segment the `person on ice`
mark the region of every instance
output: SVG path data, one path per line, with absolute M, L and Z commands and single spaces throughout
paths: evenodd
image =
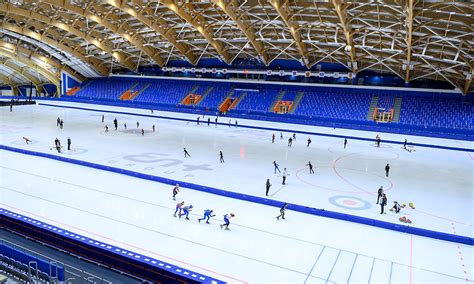
M 10 104 L 10 112 L 12 112 L 13 106 L 13 104 Z
M 144 129 L 141 129 L 141 135 L 144 136 Z
M 155 132 L 155 125 L 152 125 L 152 131 Z
M 184 155 L 185 159 L 188 155 L 189 158 L 190 156 L 187 150 L 186 149 L 185 147 L 184 150 Z
M 288 140 L 288 147 L 291 147 L 292 145 L 293 139 L 290 137 Z
M 307 165 L 306 163 L 306 166 L 310 167 L 309 168 L 310 174 L 314 174 L 313 166 L 309 160 Z
M 284 168 L 284 170 L 282 174 L 282 185 L 286 185 L 286 177 L 289 176 L 289 175 L 286 168 Z
M 136 126 L 137 124 L 137 130 L 139 127 L 139 122 L 137 120 Z
M 61 120 L 58 116 L 57 121 L 57 128 L 60 124 L 60 122 Z
M 200 117 L 198 115 L 197 120 L 197 125 L 200 125 Z
M 208 117 L 207 124 L 209 127 L 210 125 L 210 117 Z
M 179 192 L 179 184 L 175 184 L 177 185 L 173 188 L 173 200 L 176 200 L 175 197 Z
M 348 142 L 346 137 L 344 140 L 344 149 L 346 149 L 347 143 Z
M 296 141 L 296 135 L 297 134 L 293 133 L 293 140 Z
M 405 139 L 403 146 L 403 147 L 406 151 L 407 142 L 407 139 Z
M 401 209 L 401 208 L 400 204 L 396 201 L 394 201 L 394 206 L 389 210 L 391 211 L 395 211 L 395 213 L 399 213 Z
M 272 143 L 274 143 L 275 139 L 275 135 L 273 132 L 272 137 Z
M 283 203 L 285 204 L 280 208 L 280 215 L 276 217 L 277 219 L 278 221 L 280 217 L 284 220 L 285 220 L 285 212 L 287 208 L 288 204 L 287 203 Z
M 128 124 L 124 123 L 124 129 L 127 130 L 127 125 Z
M 310 138 L 308 138 L 307 143 L 307 147 L 309 147 L 312 142 Z
M 117 118 L 114 118 L 114 122 L 113 120 L 115 131 L 117 131 L 118 126 L 118 122 Z
M 71 148 L 71 140 L 69 136 L 67 140 L 68 149 L 70 152 Z
M 181 202 L 176 204 L 176 209 L 173 216 L 176 217 L 177 212 L 180 216 L 182 212 L 182 207 L 184 206 L 185 202 L 183 201 Z
M 384 208 L 387 204 L 387 198 L 385 192 L 382 197 L 381 204 L 380 202 L 381 208 L 381 213 L 379 214 L 387 214 L 384 212 Z
M 387 177 L 389 176 L 390 167 L 388 163 L 387 163 L 385 167 L 386 178 Z
M 378 189 L 377 196 L 377 200 L 376 204 L 379 204 L 380 198 L 384 197 L 383 196 L 383 186 L 382 186 Z
M 189 218 L 189 214 L 192 210 L 193 206 L 191 205 L 188 206 L 184 206 L 183 209 L 183 213 L 181 214 L 180 212 L 178 215 L 180 219 L 182 215 L 186 215 L 185 216 L 185 220 L 190 220 Z
M 220 163 L 224 163 L 224 160 L 222 151 L 221 150 L 219 154 L 220 158 Z
M 56 148 L 56 150 L 59 152 L 57 153 L 61 153 L 61 143 L 59 139 L 57 137 L 54 142 L 55 142 Z
M 276 162 L 276 161 L 273 162 L 274 168 L 274 173 L 276 174 L 277 169 L 280 174 L 282 172 L 279 170 L 279 166 Z
M 215 127 L 217 128 L 218 121 L 218 117 L 216 117 L 215 120 Z
M 280 139 L 282 140 L 284 138 L 282 132 L 280 134 Z
M 105 129 L 105 133 L 109 132 L 108 127 L 106 124 Z
M 224 221 L 225 223 L 220 225 L 221 230 L 224 226 L 226 227 L 225 230 L 231 230 L 228 228 L 230 224 L 230 219 L 236 216 L 232 213 L 228 214 L 225 214 L 224 217 Z
M 104 123 L 104 115 L 102 115 L 102 123 Z
M 203 218 L 198 218 L 198 222 L 200 223 L 200 221 L 207 219 L 206 222 L 206 224 L 210 224 L 209 221 L 209 220 L 211 217 L 215 217 L 215 215 L 213 215 L 213 210 L 208 209 L 204 211 L 204 215 Z
M 267 197 L 271 186 L 270 179 L 267 179 L 266 184 L 266 195 Z
M 29 142 L 32 142 L 29 138 L 25 137 L 22 138 L 25 140 L 26 144 L 29 144 Z

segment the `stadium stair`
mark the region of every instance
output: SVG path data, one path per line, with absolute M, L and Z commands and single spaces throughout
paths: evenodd
M 180 104 L 189 105 L 189 99 L 190 95 L 192 95 L 196 94 L 196 93 L 199 88 L 199 86 L 194 86 L 190 92 L 186 94 L 186 96 L 181 100 Z
M 286 92 L 285 90 L 281 90 L 268 110 L 270 112 L 274 112 L 275 107 L 281 100 L 282 99 Z
M 80 91 L 81 88 L 77 86 L 75 87 L 74 87 L 68 90 L 66 93 L 67 96 L 72 96 L 79 91 Z
M 375 96 L 372 96 L 369 107 L 367 114 L 367 120 L 373 120 L 374 112 L 377 107 L 378 103 L 379 97 L 374 95 Z
M 129 100 L 133 100 L 138 97 L 141 93 L 151 86 L 151 84 L 147 84 L 141 88 L 140 89 L 140 90 L 134 92 L 130 95 Z
M 402 103 L 402 97 L 396 97 L 394 103 L 394 108 L 393 106 L 394 112 L 394 116 L 393 114 L 392 122 L 399 122 L 400 116 L 401 107 Z
M 300 91 L 299 91 L 293 102 L 292 106 L 289 112 L 290 114 L 294 114 L 296 110 L 301 102 L 302 99 L 304 95 L 304 92 Z
M 214 88 L 215 87 L 210 86 L 205 92 L 200 99 L 195 105 L 199 105 L 207 96 Z
M 136 91 L 132 91 L 135 87 L 139 85 L 139 83 L 137 82 L 135 83 L 123 93 L 122 94 L 119 98 L 121 100 L 130 100 L 130 97 L 134 95 Z
M 239 97 L 235 99 L 233 103 L 229 106 L 228 110 L 230 110 L 236 108 L 240 103 L 247 95 L 247 92 L 243 92 L 245 93 L 242 93 Z

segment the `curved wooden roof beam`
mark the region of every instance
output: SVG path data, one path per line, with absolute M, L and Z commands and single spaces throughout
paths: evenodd
M 4 66 L 14 73 L 18 74 L 22 77 L 27 79 L 27 81 L 31 82 L 36 86 L 40 85 L 42 84 L 40 80 L 26 72 L 25 69 L 9 62 L 11 60 L 7 58 L 0 58 L 0 65 Z
M 143 8 L 143 10 L 139 11 L 136 10 L 125 1 L 119 0 L 105 0 L 104 2 L 124 12 L 125 12 L 153 30 L 164 38 L 182 54 L 194 65 L 197 64 L 198 57 L 194 54 L 189 46 L 185 43 L 177 42 L 176 35 L 172 29 L 166 30 L 159 25 L 158 20 L 154 21 L 145 16 L 143 12 L 147 12 L 149 15 L 154 13 L 147 7 L 143 7 L 142 3 L 136 0 L 132 0 L 133 3 Z
M 289 30 L 296 44 L 299 53 L 305 65 L 308 69 L 310 68 L 309 61 L 307 57 L 308 52 L 306 44 L 302 40 L 302 39 L 299 27 L 290 19 L 289 8 L 289 1 L 277 0 L 269 0 L 269 3 L 274 7 L 278 14 L 284 22 Z
M 98 16 L 89 12 L 90 11 L 81 8 L 75 5 L 70 4 L 68 1 L 56 0 L 42 0 L 43 3 L 47 3 L 57 7 L 60 7 L 71 12 L 84 17 L 98 24 L 103 26 L 138 48 L 140 50 L 151 58 L 160 66 L 164 66 L 164 61 L 162 57 L 154 50 L 148 46 L 144 46 L 144 40 L 139 33 L 131 35 L 126 32 L 132 28 L 127 24 L 122 25 L 119 27 L 110 22 L 107 18 L 112 16 L 114 12 L 108 11 L 103 11 L 100 6 L 94 5 L 95 10 L 100 10 L 106 14 L 104 17 Z M 76 23 L 81 24 L 85 27 L 84 23 Z
M 55 40 L 45 35 L 32 31 L 30 29 L 19 27 L 5 22 L 0 23 L 0 28 L 14 32 L 43 42 L 49 45 L 59 49 L 72 55 L 84 62 L 87 63 L 101 75 L 106 76 L 109 74 L 109 70 L 103 65 L 101 60 L 94 57 L 86 57 L 84 52 L 79 51 L 81 47 L 79 46 L 75 47 L 74 49 L 68 46 L 61 42 Z
M 223 10 L 225 14 L 235 22 L 237 26 L 246 36 L 261 58 L 263 62 L 267 65 L 270 61 L 270 57 L 267 53 L 264 46 L 261 42 L 256 40 L 256 32 L 253 26 L 249 25 L 245 20 L 248 18 L 244 11 L 242 14 L 238 9 L 238 3 L 234 0 L 229 2 L 229 3 L 223 0 L 212 0 L 212 2 L 218 6 Z
M 356 62 L 356 57 L 355 46 L 353 40 L 353 36 L 351 27 L 349 25 L 349 20 L 348 18 L 346 9 L 347 5 L 341 0 L 332 0 L 333 5 L 335 8 L 339 21 L 339 23 L 343 29 L 344 34 L 346 39 L 346 44 L 349 48 L 351 50 L 348 50 L 350 55 L 350 58 L 352 63 Z M 358 70 L 355 69 L 355 64 L 352 64 L 352 70 L 354 73 Z
M 5 48 L 11 50 L 16 54 L 20 52 L 24 54 L 29 58 L 35 58 L 45 63 L 50 65 L 58 70 L 58 72 L 63 71 L 67 72 L 83 82 L 86 78 L 68 66 L 55 60 L 51 57 L 46 57 L 31 50 L 18 45 L 7 42 L 0 39 L 0 48 Z
M 218 41 L 214 40 L 213 35 L 207 30 L 211 27 L 203 17 L 194 17 L 188 13 L 182 8 L 185 6 L 192 7 L 192 3 L 186 3 L 181 6 L 173 0 L 163 0 L 160 2 L 188 23 L 192 25 L 199 33 L 203 35 L 206 40 L 212 45 L 217 52 L 227 64 L 231 64 L 231 57 L 229 53 L 225 49 L 222 43 Z
M 406 42 L 407 46 L 406 57 L 406 70 L 405 81 L 407 84 L 410 80 L 410 67 L 411 63 L 412 45 L 413 26 L 414 10 L 414 0 L 408 0 L 406 10 L 407 10 L 406 14 L 407 34 Z
M 71 33 L 80 38 L 81 38 L 107 53 L 111 54 L 118 62 L 126 67 L 131 70 L 135 70 L 135 65 L 126 54 L 120 51 L 113 51 L 113 45 L 110 41 L 106 40 L 99 40 L 73 27 L 62 22 L 54 20 L 49 17 L 44 16 L 36 12 L 20 8 L 10 4 L 0 4 L 0 12 L 17 15 L 41 22 L 46 24 L 57 28 L 69 33 Z
M 60 73 L 53 73 L 46 69 L 44 69 L 48 67 L 46 66 L 41 66 L 36 62 L 31 59 L 21 55 L 10 52 L 2 48 L 0 48 L 0 56 L 6 57 L 12 61 L 20 62 L 22 64 L 27 66 L 32 70 L 36 71 L 47 79 L 52 83 L 57 86 L 57 89 L 59 92 L 60 88 Z
M 3 85 L 11 86 L 11 87 L 15 86 L 15 84 L 9 77 L 4 75 L 0 73 L 0 82 L 2 82 L 5 84 Z

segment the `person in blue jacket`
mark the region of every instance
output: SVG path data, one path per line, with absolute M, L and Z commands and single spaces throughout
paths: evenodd
M 201 220 L 203 220 L 207 219 L 206 222 L 206 224 L 210 224 L 209 221 L 209 220 L 211 217 L 215 217 L 215 215 L 213 215 L 213 210 L 208 209 L 204 211 L 204 215 L 203 218 L 198 218 L 198 220 L 199 224 Z
M 187 206 L 184 206 L 183 209 L 183 214 L 179 214 L 179 218 L 181 218 L 182 215 L 185 215 L 185 219 L 187 220 L 191 220 L 189 219 L 189 215 L 190 211 L 192 211 L 193 206 L 191 205 Z

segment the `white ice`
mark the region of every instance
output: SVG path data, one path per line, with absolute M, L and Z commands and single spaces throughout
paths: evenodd
M 335 282 L 414 283 L 424 282 L 449 283 L 472 281 L 474 272 L 473 247 L 288 211 L 286 221 L 276 221 L 277 208 L 236 200 L 183 188 L 177 197 L 196 208 L 190 222 L 172 218 L 175 202 L 171 198 L 171 186 L 61 162 L 4 151 L 0 151 L 1 191 L 1 207 L 39 219 L 78 233 L 230 282 L 271 283 Z M 266 178 L 270 178 L 273 185 L 270 192 L 273 199 L 399 223 L 398 217 L 407 215 L 413 222 L 413 226 L 473 237 L 473 159 L 470 153 L 419 147 L 410 153 L 393 144 L 382 144 L 382 148 L 375 148 L 372 142 L 349 140 L 348 149 L 343 149 L 341 139 L 313 136 L 311 147 L 306 147 L 307 135 L 299 135 L 291 148 L 285 146 L 292 129 L 374 138 L 376 133 L 243 120 L 238 123 L 288 129 L 282 142 L 277 131 L 276 144 L 271 143 L 271 131 L 255 130 L 184 122 L 126 115 L 105 114 L 110 133 L 105 133 L 101 121 L 102 113 L 43 106 L 20 106 L 10 113 L 8 108 L 0 108 L 1 116 L 0 134 L 3 145 L 63 156 L 258 196 L 264 196 Z M 416 209 L 404 208 L 400 214 L 380 215 L 374 193 L 381 184 L 388 190 L 389 204 L 395 200 L 405 203 L 414 202 Z M 379 134 L 386 139 L 472 148 L 472 142 L 420 137 L 406 137 L 393 134 Z M 59 104 L 151 115 L 151 111 L 68 103 L 54 103 Z M 50 149 L 56 136 L 65 144 L 67 137 L 71 137 L 73 150 L 58 154 Z M 272 160 L 289 169 L 288 185 L 281 186 L 281 178 L 273 173 Z M 217 215 L 208 226 L 195 220 L 207 208 L 215 209 Z M 236 213 L 228 232 L 218 228 L 224 213 Z M 197 116 L 154 111 L 154 115 L 195 118 Z M 315 165 L 316 173 L 310 176 L 305 165 L 309 160 Z M 56 127 L 56 119 L 59 115 L 66 123 L 63 131 Z M 387 162 L 391 165 L 390 177 L 385 179 L 383 168 Z M 226 164 L 219 164 L 218 151 L 223 150 Z M 137 119 L 146 132 L 143 137 L 136 128 Z M 187 148 L 192 157 L 183 159 L 182 147 Z M 114 131 L 112 120 L 117 117 L 120 130 Z M 28 145 L 24 144 L 23 135 L 34 141 Z M 367 209 L 356 210 L 362 203 L 369 204 Z M 209 170 L 189 170 L 198 165 Z M 330 203 L 329 198 L 339 197 L 338 203 Z M 151 132 L 151 124 L 156 124 L 157 132 Z M 123 123 L 127 123 L 128 131 L 123 130 Z M 229 122 L 226 117 L 219 122 Z

